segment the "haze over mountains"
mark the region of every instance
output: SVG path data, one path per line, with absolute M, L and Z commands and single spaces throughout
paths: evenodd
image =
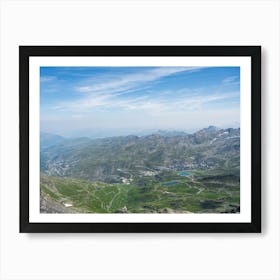
M 89 138 L 91 139 L 117 137 L 130 135 L 137 136 L 146 136 L 150 135 L 173 136 L 181 136 L 195 133 L 201 130 L 207 130 L 211 131 L 222 129 L 215 126 L 211 125 L 206 128 L 200 129 L 193 132 L 188 131 L 180 129 L 144 129 L 140 130 L 130 129 L 123 130 L 119 129 L 113 129 L 107 130 L 95 129 L 92 131 L 85 131 L 84 133 L 80 133 L 79 136 L 74 137 L 74 136 L 71 137 L 62 135 L 55 133 L 41 131 L 40 136 L 40 145 L 41 149 L 51 146 L 60 142 L 64 140 L 70 139 L 81 138 Z
M 60 134 L 45 132 L 41 132 L 41 142 L 44 147 L 45 143 L 49 143 L 46 145 L 51 145 L 59 142 L 60 140 L 72 138 L 87 137 L 92 139 L 101 138 L 115 137 L 131 135 L 138 136 L 145 136 L 153 134 L 157 134 L 165 136 L 180 135 L 190 134 L 189 133 L 189 132 L 183 130 L 163 129 L 137 129 L 139 130 L 131 129 L 109 129 L 111 130 L 103 129 L 93 129 L 93 131 L 84 131 L 78 134 L 76 132 L 75 135 L 68 136 L 70 135 L 66 134 L 65 136 Z
M 44 149 L 54 145 L 60 142 L 65 140 L 65 138 L 61 136 L 49 133 L 40 132 L 40 150 L 44 150 Z

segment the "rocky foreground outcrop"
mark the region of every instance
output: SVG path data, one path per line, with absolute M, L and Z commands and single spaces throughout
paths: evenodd
M 75 211 L 69 207 L 69 208 L 60 203 L 53 200 L 46 194 L 41 193 L 40 196 L 40 212 L 43 213 L 75 213 Z

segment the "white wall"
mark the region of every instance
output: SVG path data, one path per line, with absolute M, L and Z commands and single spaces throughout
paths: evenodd
M 9 279 L 175 279 L 280 279 L 280 251 L 279 166 L 279 67 L 280 37 L 279 26 L 280 1 L 267 0 L 181 1 L 99 1 L 27 1 L 1 0 L 0 4 L 1 80 L 1 98 L 0 102 L 1 128 L 0 251 L 0 279 Z M 18 123 L 18 45 L 44 45 L 118 45 L 245 45 L 263 45 L 263 77 L 262 81 L 263 107 L 263 234 L 19 234 L 19 224 Z

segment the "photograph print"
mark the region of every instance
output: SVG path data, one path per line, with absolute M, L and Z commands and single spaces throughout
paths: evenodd
M 111 47 L 21 46 L 20 51 L 20 124 L 21 144 L 20 232 L 260 232 L 260 47 L 255 46 L 249 47 Z

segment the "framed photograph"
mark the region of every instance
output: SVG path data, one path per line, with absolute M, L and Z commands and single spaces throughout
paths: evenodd
M 261 46 L 19 46 L 20 108 L 20 232 L 187 232 L 261 232 Z

